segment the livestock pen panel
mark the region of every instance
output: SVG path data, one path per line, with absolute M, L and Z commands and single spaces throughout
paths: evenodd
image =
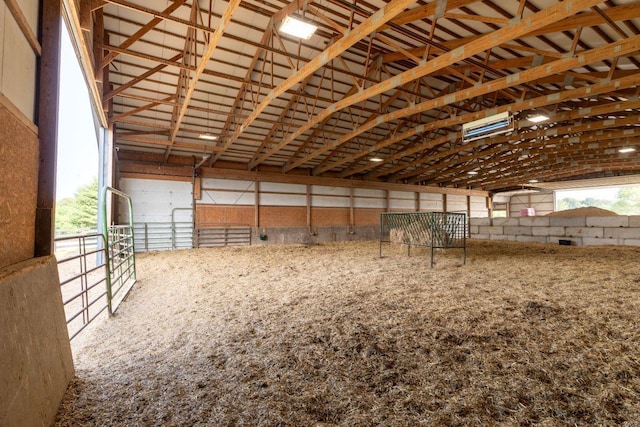
M 412 246 L 431 248 L 431 268 L 434 263 L 434 249 L 440 249 L 463 248 L 463 263 L 466 263 L 466 241 L 467 231 L 466 214 L 450 212 L 412 212 L 410 213 L 381 213 L 380 222 L 380 233 L 379 246 L 380 254 L 382 258 L 382 242 L 389 242 L 407 245 L 409 255 Z

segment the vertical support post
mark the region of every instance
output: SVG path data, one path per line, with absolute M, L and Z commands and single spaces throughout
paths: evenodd
M 259 180 L 257 178 L 254 182 L 254 225 L 256 229 L 256 235 L 260 238 L 261 234 L 259 229 L 260 223 L 260 184 Z
M 490 197 L 486 197 L 486 207 L 488 211 L 488 214 L 489 218 L 493 218 L 493 205 L 492 200 Z
M 38 126 L 39 152 L 38 185 L 35 226 L 34 257 L 53 255 L 54 251 L 54 234 L 57 149 L 58 140 L 57 136 L 60 70 L 59 62 L 61 46 L 61 0 L 42 1 L 40 3 L 39 18 L 39 41 L 42 48 L 42 54 L 37 61 L 37 77 L 35 122 Z
M 254 183 L 254 226 L 258 229 L 260 224 L 259 205 L 259 200 L 260 196 L 259 191 L 259 181 L 256 179 Z
M 447 200 L 447 194 L 443 192 L 442 197 L 443 212 L 447 212 L 448 211 Z
M 466 265 L 467 246 L 466 243 L 466 236 L 467 235 L 463 236 L 463 264 Z M 468 219 L 468 217 L 466 217 L 462 220 L 465 221 L 468 225 L 469 223 L 469 230 L 470 228 L 470 222 Z
M 467 217 L 471 218 L 471 196 L 469 195 L 466 196 L 467 206 Z M 465 236 L 468 235 L 470 235 L 470 222 L 471 221 L 467 222 L 467 227 L 465 227 L 466 232 Z
M 416 212 L 420 212 L 421 208 L 420 203 L 421 205 L 420 195 L 421 193 L 419 192 L 415 192 L 415 208 Z
M 104 55 L 104 51 L 100 46 L 104 44 L 105 40 L 105 33 L 103 11 L 101 7 L 95 11 L 95 19 L 93 25 L 93 42 L 94 48 L 93 52 L 94 56 L 94 77 L 96 81 L 98 89 L 100 93 L 101 100 L 105 91 L 106 93 L 103 82 L 104 79 L 102 63 Z
M 386 212 L 390 212 L 390 190 L 385 190 L 386 192 L 386 201 L 385 210 Z
M 313 235 L 312 228 L 312 220 L 311 215 L 312 217 L 311 206 L 312 199 L 311 192 L 311 185 L 307 183 L 306 188 L 306 224 L 310 235 Z
M 350 208 L 349 213 L 349 231 L 348 229 L 349 234 L 355 234 L 354 229 L 355 223 L 354 202 L 354 189 L 353 187 L 349 187 Z

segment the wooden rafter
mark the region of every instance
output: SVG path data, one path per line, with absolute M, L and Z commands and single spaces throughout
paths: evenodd
M 412 4 L 415 0 L 394 0 L 350 32 L 348 36 L 341 39 L 327 48 L 322 54 L 317 56 L 311 60 L 300 69 L 271 91 L 259 105 L 254 110 L 235 133 L 225 142 L 224 150 L 234 143 L 242 133 L 271 102 L 292 87 L 307 77 L 313 74 L 315 71 L 335 57 L 339 55 L 355 43 L 359 41 L 367 35 L 378 28 L 401 12 L 408 6 Z M 258 159 L 248 166 L 252 168 L 263 159 Z
M 573 2 L 571 6 L 563 4 L 553 6 L 522 20 L 514 25 L 508 26 L 494 32 L 471 41 L 462 48 L 456 49 L 445 53 L 434 59 L 417 66 L 398 75 L 341 100 L 335 103 L 317 115 L 315 119 L 299 129 L 266 154 L 264 158 L 287 145 L 300 135 L 337 111 L 381 93 L 385 92 L 406 83 L 417 79 L 476 54 L 545 26 L 563 18 L 570 16 L 585 8 L 596 4 L 599 0 L 582 0 Z M 308 160 L 325 152 L 328 148 L 319 149 L 313 156 L 307 156 L 304 161 Z M 259 161 L 249 165 L 253 168 Z M 296 163 L 303 163 L 302 159 Z M 285 173 L 290 166 L 284 169 Z
M 612 81 L 604 81 L 587 87 L 564 91 L 557 96 L 543 96 L 536 98 L 505 105 L 495 109 L 495 113 L 505 112 L 509 111 L 513 112 L 544 107 L 554 104 L 563 100 L 568 100 L 584 96 L 588 94 L 593 96 L 601 93 L 605 93 L 616 87 L 633 87 L 640 83 L 640 75 L 631 75 Z M 397 135 L 395 141 L 385 141 L 354 155 L 354 159 L 363 157 L 372 152 L 378 151 L 394 143 L 420 133 L 434 129 L 453 126 L 485 117 L 487 113 L 483 111 L 473 114 L 439 120 L 417 128 L 412 129 L 402 134 Z M 589 107 L 584 110 L 577 110 L 575 117 L 567 116 L 567 120 L 592 114 L 604 114 L 629 108 L 640 108 L 640 105 L 619 102 L 596 107 Z M 393 161 L 432 148 L 443 142 L 454 140 L 460 137 L 460 133 L 456 133 L 440 140 L 427 141 L 403 151 L 398 152 L 384 161 Z M 369 163 L 352 170 L 346 171 L 341 175 L 345 177 L 356 173 L 360 173 L 375 167 Z M 370 175 L 370 179 L 385 174 L 383 173 Z M 566 116 L 558 116 L 558 119 L 562 119 Z
M 204 71 L 223 34 L 229 23 L 233 14 L 240 3 L 240 0 L 230 0 L 216 29 L 210 38 L 206 49 L 200 58 L 194 76 L 191 77 L 181 106 L 174 124 L 174 128 L 170 136 L 170 146 L 173 144 L 180 129 L 181 124 L 194 92 L 197 83 Z M 169 148 L 164 158 L 168 157 L 170 150 Z
M 534 67 L 522 72 L 515 78 L 510 76 L 488 82 L 469 89 L 464 89 L 455 93 L 432 99 L 417 105 L 380 116 L 374 121 L 369 122 L 340 139 L 335 141 L 331 146 L 323 147 L 311 155 L 299 160 L 300 164 L 342 144 L 373 126 L 405 116 L 455 102 L 459 100 L 489 93 L 502 88 L 506 88 L 516 83 L 526 83 L 549 73 L 553 74 L 565 71 L 580 65 L 587 58 L 607 58 L 615 55 L 619 49 L 624 49 L 622 55 L 638 51 L 640 47 L 640 37 L 636 36 L 632 39 L 628 39 L 587 52 L 583 52 L 580 56 L 560 59 L 554 62 L 538 67 Z

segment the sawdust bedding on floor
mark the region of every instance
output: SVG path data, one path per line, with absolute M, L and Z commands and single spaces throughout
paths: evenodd
M 76 346 L 76 378 L 70 386 L 58 414 L 55 426 L 172 425 L 322 426 L 489 425 L 639 425 L 640 415 L 640 248 L 596 247 L 587 248 L 470 240 L 467 265 L 462 266 L 460 250 L 437 251 L 435 268 L 429 268 L 427 251 L 413 250 L 410 258 L 402 248 L 384 246 L 385 258 L 378 258 L 378 242 L 351 242 L 310 246 L 264 246 L 192 250 L 142 254 L 137 257 L 139 282 L 115 317 L 98 326 Z

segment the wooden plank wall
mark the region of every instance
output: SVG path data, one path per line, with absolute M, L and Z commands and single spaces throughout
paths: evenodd
M 218 178 L 198 178 L 201 198 L 196 201 L 196 226 L 211 224 L 246 225 L 254 227 L 327 227 L 374 226 L 379 224 L 381 211 L 403 212 L 456 210 L 467 212 L 471 211 L 478 216 L 487 216 L 486 198 L 475 196 L 436 194 L 374 189 L 338 187 L 294 183 L 256 182 L 245 180 L 230 180 Z
M 29 126 L 25 117 L 21 117 L 21 113 L 11 107 L 9 102 L 5 105 L 6 99 L 0 95 L 0 161 L 0 236 L 0 268 L 25 260 L 33 258 L 34 250 L 36 200 L 38 180 L 38 137 L 33 126 Z

